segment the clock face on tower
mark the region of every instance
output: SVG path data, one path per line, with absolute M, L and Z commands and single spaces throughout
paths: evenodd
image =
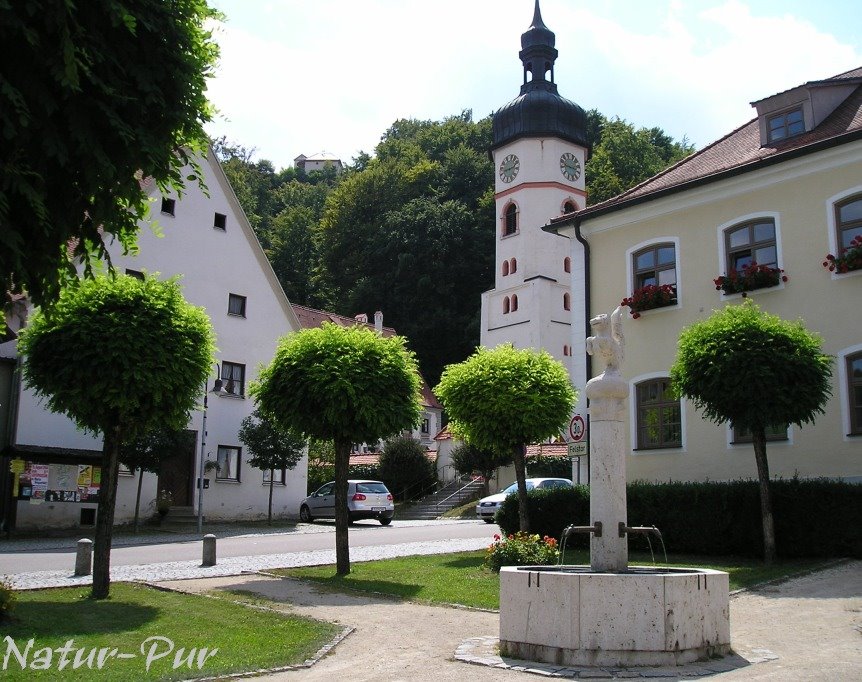
M 572 181 L 576 180 L 580 177 L 581 171 L 580 164 L 576 156 L 570 152 L 566 152 L 560 156 L 560 168 L 562 173 L 568 180 Z
M 504 158 L 500 165 L 499 172 L 500 177 L 503 182 L 508 183 L 513 181 L 519 172 L 520 162 L 517 156 L 513 154 L 510 154 Z

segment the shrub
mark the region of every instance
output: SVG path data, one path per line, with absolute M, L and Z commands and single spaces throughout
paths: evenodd
M 380 479 L 384 482 L 395 497 L 402 500 L 420 492 L 420 483 L 428 483 L 436 477 L 436 468 L 434 462 L 428 459 L 425 449 L 418 441 L 408 436 L 401 436 L 390 439 L 386 442 L 380 457 L 378 467 Z
M 501 567 L 506 566 L 548 565 L 556 562 L 560 556 L 556 540 L 546 535 L 543 539 L 537 534 L 529 534 L 519 531 L 504 538 L 499 535 L 494 535 L 494 542 L 488 547 L 485 562 L 486 567 L 495 572 L 499 572 Z
M 0 622 L 8 622 L 12 617 L 16 602 L 16 594 L 5 576 L 0 579 Z
M 693 554 L 762 557 L 762 527 L 759 521 L 758 481 L 743 480 L 729 482 L 674 482 L 664 483 L 634 482 L 627 485 L 627 522 L 633 526 L 656 526 L 661 532 L 668 552 Z M 778 555 L 784 558 L 811 557 L 862 557 L 862 485 L 826 479 L 793 479 L 773 480 L 771 484 Z M 589 525 L 589 487 L 577 486 L 573 489 L 533 490 L 528 493 L 532 527 L 539 534 L 559 538 L 567 525 Z M 517 497 L 509 496 L 495 517 L 504 533 L 513 533 L 519 526 Z M 648 544 L 642 535 L 630 538 L 630 549 L 646 549 Z M 586 547 L 587 535 L 578 535 L 567 540 L 567 546 Z M 823 519 L 840 518 L 842 522 L 825 526 Z

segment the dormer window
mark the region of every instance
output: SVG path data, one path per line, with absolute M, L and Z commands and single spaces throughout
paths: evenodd
M 799 107 L 771 116 L 767 120 L 768 132 L 767 133 L 769 142 L 774 142 L 798 135 L 805 132 L 804 122 L 802 108 Z

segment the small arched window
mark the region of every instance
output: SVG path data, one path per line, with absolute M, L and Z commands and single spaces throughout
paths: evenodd
M 563 294 L 563 306 L 564 310 L 569 311 L 571 310 L 570 298 L 570 294 L 567 292 Z
M 563 355 L 565 356 L 569 356 L 571 355 L 571 351 L 569 346 L 568 345 L 564 345 L 563 350 Z
M 518 299 L 517 295 L 512 295 L 511 300 L 511 311 L 514 312 L 518 310 Z
M 509 275 L 509 263 L 506 259 L 502 264 L 502 276 L 506 277 L 505 276 Z
M 515 234 L 518 228 L 518 215 L 517 206 L 513 203 L 509 203 L 505 210 L 504 217 L 504 223 L 503 236 L 507 236 Z
M 503 314 L 508 314 L 510 311 L 510 300 L 508 296 L 503 298 Z
M 510 259 L 509 264 L 510 273 L 514 274 L 517 270 L 517 261 L 514 257 Z
M 571 272 L 571 258 L 567 256 L 568 257 L 565 257 L 563 262 L 564 272 L 569 273 Z
M 563 213 L 565 214 L 574 212 L 576 209 L 575 203 L 569 200 L 563 204 Z

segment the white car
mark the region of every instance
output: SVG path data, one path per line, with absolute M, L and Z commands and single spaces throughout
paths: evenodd
M 487 523 L 493 523 L 495 514 L 509 494 L 517 493 L 517 481 L 506 488 L 495 494 L 481 499 L 477 504 L 476 509 L 477 516 L 482 519 Z M 565 488 L 569 488 L 573 487 L 573 483 L 570 479 L 556 478 L 530 478 L 526 480 L 527 490 L 540 489 Z

